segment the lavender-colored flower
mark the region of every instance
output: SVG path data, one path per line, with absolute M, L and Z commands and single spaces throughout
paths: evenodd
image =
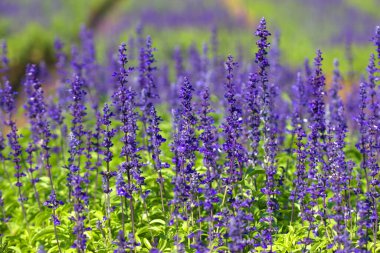
M 60 127 L 63 125 L 65 117 L 64 117 L 62 108 L 56 103 L 55 103 L 52 101 L 48 104 L 47 113 L 51 120 L 54 122 L 55 126 Z
M 200 231 L 199 231 L 191 233 L 188 237 L 189 239 L 193 239 L 193 243 L 190 246 L 190 248 L 195 249 L 195 253 L 203 253 L 201 252 L 207 253 L 211 251 L 208 249 L 206 244 L 201 240 L 201 236 L 202 232 Z
M 202 74 L 201 56 L 195 44 L 193 43 L 188 49 L 188 59 L 190 66 L 190 71 L 192 74 L 192 78 L 197 79 L 201 78 L 200 77 L 200 74 Z M 197 84 L 195 87 L 197 91 Z
M 366 103 L 369 103 L 368 128 L 368 142 L 366 143 L 368 146 L 368 156 L 366 161 L 367 169 L 368 169 L 367 182 L 368 183 L 366 196 L 371 204 L 371 214 L 370 218 L 372 229 L 374 243 L 376 243 L 379 219 L 378 214 L 377 202 L 380 195 L 378 188 L 380 186 L 380 182 L 378 176 L 380 173 L 380 167 L 378 161 L 378 149 L 380 145 L 380 110 L 379 99 L 378 94 L 376 90 L 376 86 L 378 79 L 377 75 L 378 69 L 375 63 L 375 57 L 372 53 L 369 64 L 367 68 L 368 76 L 368 84 L 369 101 Z
M 326 225 L 326 210 L 325 205 L 320 212 L 315 211 L 315 207 L 317 204 L 319 198 L 323 198 L 324 204 L 327 196 L 326 191 L 326 187 L 329 168 L 324 160 L 324 156 L 326 153 L 326 134 L 325 111 L 325 104 L 324 100 L 325 94 L 325 78 L 321 68 L 323 59 L 321 51 L 317 50 L 317 55 L 314 61 L 315 67 L 314 72 L 310 78 L 309 83 L 312 88 L 312 93 L 309 98 L 309 102 L 310 124 L 309 123 L 310 132 L 308 136 L 309 150 L 309 156 L 308 187 L 307 191 L 311 199 L 304 208 L 303 215 L 303 219 L 309 222 L 309 231 L 315 231 L 317 227 L 315 223 L 315 215 L 320 215 L 324 221 L 324 225 Z M 305 240 L 305 242 L 309 242 L 309 236 Z M 317 168 L 321 168 L 319 173 Z
M 72 99 L 72 102 L 69 107 L 72 116 L 71 137 L 69 145 L 70 145 L 69 153 L 70 153 L 69 163 L 72 164 L 75 158 L 81 154 L 83 150 L 82 144 L 83 144 L 82 136 L 84 136 L 85 132 L 83 124 L 83 119 L 86 115 L 85 96 L 87 93 L 84 89 L 84 83 L 83 79 L 79 76 L 77 74 L 74 78 L 70 91 Z
M 46 207 L 53 209 L 57 209 L 59 206 L 64 204 L 63 201 L 59 200 L 57 200 L 56 193 L 53 191 L 52 190 L 49 196 L 49 198 L 45 203 L 44 201 L 44 206 L 48 206 Z
M 194 90 L 187 77 L 183 77 L 183 83 L 180 89 L 180 106 L 178 109 L 178 122 L 176 126 L 174 140 L 171 148 L 174 154 L 173 162 L 175 165 L 175 175 L 172 179 L 172 183 L 174 186 L 174 198 L 169 202 L 175 208 L 171 215 L 173 223 L 177 226 L 179 226 L 179 219 L 187 220 L 194 207 L 198 205 L 198 199 L 200 180 L 200 174 L 194 169 L 195 161 L 195 153 L 198 149 L 198 141 L 195 134 L 195 127 L 197 120 L 194 114 L 192 103 L 193 92 Z M 178 251 L 182 251 L 182 248 L 179 235 L 177 233 L 176 246 Z
M 292 90 L 295 95 L 293 99 L 293 108 L 292 121 L 292 125 L 293 129 L 296 129 L 298 124 L 301 124 L 303 127 L 306 116 L 308 105 L 306 95 L 306 89 L 305 84 L 302 77 L 301 72 L 297 72 L 297 79 L 295 84 L 292 88 Z
M 38 170 L 39 169 L 39 165 L 33 166 L 34 155 L 37 151 L 38 150 L 36 145 L 34 145 L 31 143 L 29 143 L 27 149 L 26 147 L 25 151 L 28 155 L 26 159 L 26 161 L 28 165 L 27 172 L 28 170 L 31 179 L 30 180 L 34 190 L 35 199 L 37 202 L 40 209 L 41 209 L 41 204 L 38 191 L 37 191 L 36 187 L 36 183 L 40 181 L 38 177 L 34 177 L 34 176 L 33 172 Z
M 368 135 L 369 133 L 367 116 L 366 111 L 368 106 L 367 105 L 368 94 L 367 93 L 367 86 L 365 80 L 362 79 L 360 83 L 360 88 L 359 92 L 360 96 L 359 110 L 359 114 L 356 119 L 357 123 L 359 126 L 359 141 L 356 146 L 362 155 L 363 156 L 361 164 L 361 169 L 362 167 L 364 171 L 366 174 L 367 166 L 367 159 L 369 155 L 368 152 L 368 140 L 369 136 Z M 367 177 L 367 184 L 369 187 L 369 182 Z
M 194 170 L 195 156 L 195 152 L 198 148 L 198 142 L 195 133 L 195 125 L 197 121 L 193 111 L 192 102 L 192 93 L 194 90 L 186 76 L 180 90 L 180 102 L 178 127 L 172 148 L 174 155 L 173 161 L 175 165 L 176 175 L 172 180 L 175 185 L 175 196 L 173 201 L 177 204 L 177 201 L 187 201 L 190 196 L 195 192 L 191 192 L 191 185 L 196 183 L 196 171 Z
M 107 128 L 103 131 L 104 139 L 103 137 L 103 142 L 102 144 L 105 149 L 103 152 L 105 162 L 108 163 L 112 161 L 113 155 L 113 154 L 110 150 L 113 145 L 112 140 L 116 132 L 116 130 L 114 129 L 110 129 L 111 123 L 111 118 L 113 117 L 113 113 L 110 109 L 108 105 L 109 104 L 105 104 L 103 110 L 103 115 L 102 124 Z
M 0 90 L 0 97 L 1 95 L 0 102 L 0 107 L 4 112 L 7 116 L 9 118 L 4 120 L 10 120 L 12 112 L 14 111 L 15 107 L 15 97 L 17 93 L 12 88 L 9 81 L 5 81 L 3 89 Z
M 74 77 L 77 76 L 82 79 L 83 79 L 83 71 L 84 65 L 81 58 L 80 59 L 81 55 L 79 52 L 78 48 L 74 45 L 71 48 L 71 64 L 72 70 L 74 74 Z
M 246 151 L 243 146 L 239 141 L 239 137 L 241 136 L 242 128 L 242 111 L 236 100 L 235 94 L 234 73 L 233 75 L 234 68 L 238 65 L 234 61 L 232 56 L 228 56 L 228 58 L 225 64 L 227 75 L 226 73 L 225 93 L 224 97 L 225 97 L 227 104 L 227 114 L 226 121 L 222 127 L 225 138 L 225 142 L 223 144 L 223 149 L 227 154 L 227 160 L 226 162 L 228 178 L 226 180 L 226 184 L 229 185 L 232 183 L 235 183 L 242 179 L 243 173 L 243 165 L 246 161 L 247 157 L 246 155 Z
M 173 54 L 173 58 L 175 63 L 176 74 L 177 80 L 181 80 L 185 75 L 185 69 L 183 65 L 184 65 L 181 50 L 179 47 L 176 47 Z
M 162 253 L 162 251 L 156 248 L 151 248 L 149 252 L 150 253 Z
M 46 253 L 45 248 L 44 250 L 44 246 L 40 246 L 38 249 L 37 253 Z
M 1 61 L 0 68 L 0 75 L 2 75 L 3 79 L 4 83 L 5 82 L 8 80 L 7 73 L 9 70 L 9 63 L 8 54 L 7 45 L 6 41 L 2 41 L 1 44 L 1 48 L 0 63 Z
M 180 133 L 179 138 L 179 146 L 177 146 L 177 151 L 182 155 L 184 159 L 188 159 L 190 163 L 194 163 L 195 155 L 194 151 L 198 148 L 197 140 L 195 134 L 195 127 L 197 120 L 195 116 L 193 111 L 192 100 L 192 93 L 194 90 L 187 77 L 184 77 L 183 85 L 180 90 L 181 107 L 180 110 L 181 118 L 178 131 Z
M 48 122 L 46 120 L 46 105 L 44 101 L 44 93 L 40 82 L 38 78 L 38 71 L 36 65 L 31 65 L 27 67 L 27 73 L 26 80 L 24 84 L 28 99 L 24 106 L 31 125 L 32 139 L 26 151 L 28 153 L 27 162 L 29 166 L 28 170 L 30 174 L 31 179 L 35 194 L 35 198 L 41 208 L 41 206 L 37 189 L 35 185 L 40 179 L 33 175 L 33 172 L 39 169 L 39 166 L 33 166 L 34 155 L 36 155 L 39 147 L 37 143 L 41 143 L 40 147 L 44 149 L 44 156 L 49 154 L 48 148 L 48 144 L 50 140 L 50 134 Z M 48 175 L 50 176 L 50 164 L 47 162 L 46 170 Z
M 201 94 L 201 107 L 199 113 L 199 124 L 198 129 L 202 131 L 199 138 L 202 143 L 199 150 L 203 155 L 203 160 L 204 164 L 207 169 L 207 177 L 209 180 L 215 177 L 218 177 L 219 172 L 217 170 L 217 162 L 219 145 L 218 144 L 218 134 L 217 129 L 214 125 L 214 118 L 209 114 L 213 111 L 210 107 L 210 94 L 208 88 L 205 88 Z
M 49 198 L 48 200 L 44 202 L 44 206 L 46 206 L 51 209 L 53 210 L 52 218 L 53 222 L 54 225 L 57 226 L 61 224 L 60 220 L 59 219 L 55 213 L 55 211 L 59 206 L 64 204 L 63 201 L 57 199 L 56 193 L 52 190 L 49 196 Z
M 377 48 L 376 47 L 377 54 L 377 58 L 379 63 L 378 63 L 380 66 L 380 26 L 377 26 L 375 32 L 375 34 L 373 38 L 373 42 L 374 44 Z
M 70 156 L 68 160 L 68 167 L 69 171 L 67 179 L 70 192 L 73 199 L 75 216 L 71 217 L 71 221 L 75 222 L 73 233 L 75 234 L 76 238 L 72 247 L 77 249 L 80 252 L 84 252 L 86 248 L 87 237 L 84 233 L 87 229 L 84 224 L 86 217 L 84 214 L 85 208 L 88 204 L 89 198 L 86 190 L 85 189 L 87 182 L 86 177 L 80 176 L 80 158 L 84 150 L 84 143 L 83 136 L 86 136 L 86 132 L 83 125 L 83 120 L 86 115 L 85 101 L 84 101 L 86 93 L 84 89 L 84 80 L 79 76 L 75 74 L 70 91 L 72 97 L 72 101 L 69 107 L 72 116 L 71 137 L 69 144 L 69 152 Z
M 116 250 L 114 250 L 114 253 L 123 253 L 127 251 L 127 250 L 131 250 L 135 249 L 136 246 L 138 246 L 140 245 L 136 242 L 135 242 L 133 234 L 130 233 L 128 236 L 128 240 L 125 238 L 124 233 L 122 230 L 120 230 L 117 237 L 117 241 L 113 243 L 118 246 Z
M 301 217 L 303 217 L 303 208 L 305 201 L 305 197 L 307 193 L 307 177 L 306 164 L 308 152 L 307 151 L 307 146 L 304 142 L 307 136 L 304 127 L 304 116 L 305 106 L 304 95 L 305 88 L 302 79 L 300 71 L 297 75 L 297 80 L 294 89 L 296 96 L 293 105 L 294 105 L 292 119 L 292 126 L 293 128 L 292 133 L 296 139 L 296 145 L 297 147 L 295 151 L 297 157 L 295 177 L 296 177 L 293 181 L 294 189 L 292 190 L 289 198 L 292 202 L 292 212 L 291 221 L 295 220 L 294 219 L 295 209 L 295 204 L 297 200 L 300 204 L 301 210 Z
M 256 44 L 258 46 L 258 50 L 255 61 L 258 65 L 259 69 L 258 70 L 259 81 L 261 88 L 260 94 L 261 96 L 261 114 L 260 116 L 263 123 L 264 160 L 264 166 L 266 177 L 265 187 L 260 190 L 267 197 L 267 208 L 266 210 L 267 214 L 260 220 L 268 224 L 268 228 L 266 228 L 261 232 L 263 235 L 263 239 L 261 243 L 266 246 L 270 245 L 270 251 L 272 251 L 272 246 L 273 242 L 271 236 L 274 232 L 273 222 L 274 220 L 273 216 L 275 211 L 278 209 L 278 204 L 275 197 L 279 192 L 276 188 L 276 183 L 275 176 L 277 172 L 276 162 L 277 146 L 277 132 L 275 118 L 273 114 L 274 94 L 273 86 L 269 86 L 268 74 L 270 65 L 267 56 L 270 45 L 268 38 L 271 34 L 266 27 L 266 20 L 262 18 L 255 34 L 259 38 Z
M 81 40 L 82 45 L 83 61 L 85 71 L 95 71 L 87 68 L 94 67 L 96 60 L 96 56 L 94 40 L 93 36 L 93 32 L 84 26 L 83 27 L 82 25 L 81 30 L 79 35 Z M 90 87 L 92 87 L 91 84 Z M 88 74 L 90 73 L 85 73 Z
M 295 175 L 296 177 L 293 183 L 294 185 L 294 189 L 291 193 L 290 198 L 292 201 L 292 221 L 293 221 L 295 209 L 294 211 L 294 204 L 297 199 L 301 205 L 302 209 L 305 198 L 307 187 L 307 174 L 306 170 L 307 150 L 307 146 L 304 142 L 306 135 L 305 131 L 303 128 L 302 124 L 297 124 L 294 129 L 294 133 L 296 136 L 296 143 L 297 147 L 296 151 L 297 157 L 296 170 Z
M 56 61 L 55 67 L 56 67 L 58 75 L 59 75 L 59 81 L 58 94 L 59 106 L 64 106 L 68 103 L 69 93 L 68 82 L 69 84 L 68 76 L 66 68 L 67 60 L 67 56 L 63 51 L 63 49 L 64 45 L 60 39 L 56 38 L 54 42 L 54 46 Z
M 373 209 L 373 205 L 369 198 L 364 199 L 366 200 L 359 200 L 357 203 L 357 208 L 356 206 L 358 218 L 357 224 L 358 226 L 357 234 L 358 236 L 358 244 L 360 251 L 357 252 L 366 252 L 364 253 L 371 252 L 367 250 L 367 245 L 370 240 L 368 230 L 373 226 L 370 217 L 371 217 L 371 213 Z
M 57 37 L 54 41 L 54 45 L 56 60 L 56 68 L 59 75 L 62 83 L 63 84 L 67 82 L 67 73 L 65 69 L 66 65 L 67 57 L 62 50 L 63 50 L 64 45 L 62 41 L 58 38 Z
M 101 113 L 97 109 L 95 113 L 96 118 L 96 122 L 94 131 L 92 133 L 92 137 L 91 139 L 95 141 L 91 141 L 92 151 L 96 153 L 96 160 L 94 166 L 95 171 L 96 169 L 95 186 L 95 191 L 99 190 L 98 189 L 98 184 L 99 168 L 100 168 L 102 164 L 101 157 L 101 148 L 102 128 L 102 118 Z M 94 198 L 97 198 L 96 194 L 94 194 Z
M 359 140 L 356 146 L 360 152 L 362 156 L 360 167 L 364 172 L 366 189 L 366 193 L 370 192 L 370 184 L 369 173 L 368 169 L 369 165 L 368 160 L 370 156 L 370 148 L 369 144 L 370 134 L 369 130 L 370 128 L 367 114 L 366 113 L 368 105 L 367 104 L 368 99 L 367 86 L 368 86 L 363 77 L 360 83 L 360 95 L 359 114 L 356 120 L 359 127 Z M 363 199 L 358 199 L 356 206 L 357 213 L 358 217 L 357 226 L 358 224 L 358 229 L 357 233 L 358 237 L 358 246 L 363 252 L 367 252 L 366 247 L 369 240 L 369 230 L 372 226 L 370 218 L 371 213 L 372 209 L 372 201 L 367 194 Z M 358 176 L 358 184 L 361 184 L 360 181 L 361 179 L 359 174 Z M 362 193 L 359 185 L 357 192 Z
M 11 150 L 9 154 L 10 158 L 11 157 L 14 164 L 15 168 L 16 171 L 15 176 L 17 180 L 16 184 L 15 184 L 18 190 L 18 200 L 20 203 L 24 217 L 25 222 L 28 223 L 27 221 L 26 212 L 24 205 L 24 203 L 27 199 L 22 192 L 22 188 L 23 184 L 22 182 L 22 178 L 27 176 L 26 175 L 24 171 L 21 164 L 22 150 L 21 146 L 19 142 L 20 136 L 18 133 L 18 129 L 15 122 L 11 120 L 7 123 L 10 128 L 10 132 L 7 135 L 8 140 Z
M 346 159 L 344 151 L 347 128 L 342 101 L 338 93 L 341 87 L 341 78 L 337 61 L 334 62 L 335 67 L 332 87 L 330 91 L 331 95 L 330 110 L 330 121 L 328 125 L 328 135 L 327 152 L 329 159 L 328 164 L 330 173 L 328 185 L 333 194 L 333 196 L 328 201 L 334 205 L 332 209 L 333 213 L 331 216 L 336 222 L 334 228 L 337 233 L 334 244 L 338 245 L 338 248 L 342 248 L 348 251 L 351 247 L 351 243 L 348 234 L 346 225 L 350 214 L 350 204 L 347 200 L 347 191 L 349 191 L 349 185 L 351 180 L 351 176 L 353 164 L 346 162 Z
M 111 171 L 110 164 L 113 158 L 113 154 L 110 148 L 113 146 L 112 139 L 116 133 L 116 129 L 111 129 L 111 118 L 113 117 L 113 113 L 109 108 L 108 104 L 105 104 L 103 110 L 102 125 L 106 127 L 102 131 L 103 139 L 102 146 L 105 148 L 102 151 L 104 158 L 103 160 L 106 162 L 106 170 L 101 172 L 103 184 L 103 191 L 106 195 L 105 206 L 106 204 L 106 213 L 105 215 L 106 219 L 110 219 L 110 213 L 111 209 L 110 204 L 110 194 L 112 190 L 110 187 L 110 179 L 116 175 L 116 171 Z
M 247 124 L 249 128 L 249 135 L 251 151 L 250 156 L 251 161 L 255 166 L 258 162 L 258 158 L 260 138 L 260 107 L 259 86 L 258 88 L 259 82 L 259 78 L 257 74 L 249 74 L 249 81 L 248 86 L 246 90 L 246 94 L 245 98 L 248 110 L 247 114 L 248 116 L 247 120 Z
M 218 28 L 215 26 L 214 26 L 211 31 L 211 37 L 210 41 L 213 60 L 214 68 L 218 60 L 219 42 L 218 39 Z
M 152 46 L 152 41 L 149 35 L 146 40 L 146 45 L 140 49 L 139 68 L 139 83 L 141 91 L 141 104 L 145 113 L 149 113 L 149 108 L 154 99 L 159 98 L 156 90 L 156 81 L 154 77 L 154 72 L 156 71 L 156 67 L 152 65 L 156 62 L 153 53 L 156 50 Z
M 136 123 L 138 114 L 135 110 L 135 94 L 130 88 L 126 86 L 128 81 L 128 76 L 131 69 L 125 68 L 128 61 L 126 53 L 126 46 L 123 42 L 119 48 L 119 61 L 120 67 L 119 72 L 113 74 L 118 83 L 118 85 L 116 90 L 112 97 L 114 106 L 117 112 L 116 116 L 121 123 L 120 129 L 123 135 L 121 139 L 123 145 L 120 156 L 125 159 L 119 168 L 116 185 L 118 195 L 122 196 L 129 199 L 132 225 L 132 233 L 133 239 L 135 234 L 135 225 L 134 204 L 133 193 L 137 191 L 138 187 L 144 184 L 144 179 L 141 175 L 141 168 L 143 165 L 140 161 L 136 139 L 137 123 Z M 127 175 L 127 183 L 124 182 L 123 175 Z M 124 232 L 124 216 L 122 217 L 123 222 L 122 226 Z
M 331 97 L 330 102 L 330 123 L 333 130 L 336 134 L 336 138 L 339 143 L 339 148 L 343 149 L 346 143 L 344 141 L 347 130 L 346 118 L 344 113 L 343 102 L 338 93 L 341 89 L 341 82 L 342 82 L 340 73 L 338 68 L 339 64 L 336 59 L 334 62 L 335 69 L 334 70 L 334 74 L 332 86 L 330 90 Z
M 136 26 L 135 30 L 136 34 L 137 45 L 139 49 L 140 48 L 143 47 L 145 41 L 144 40 L 144 24 L 141 22 L 139 22 Z
M 259 40 L 255 43 L 258 47 L 258 52 L 256 53 L 256 57 L 255 62 L 258 64 L 259 68 L 260 81 L 263 83 L 267 83 L 268 81 L 268 72 L 269 62 L 267 58 L 267 54 L 268 54 L 267 50 L 270 46 L 270 44 L 268 41 L 268 37 L 272 34 L 267 30 L 266 26 L 266 22 L 265 18 L 262 18 L 258 27 L 255 33 L 255 35 L 259 37 Z
M 84 252 L 86 248 L 87 236 L 83 233 L 89 228 L 86 228 L 84 223 L 87 217 L 84 215 L 85 207 L 88 203 L 88 196 L 83 186 L 85 182 L 84 178 L 79 174 L 79 168 L 75 165 L 71 165 L 70 170 L 72 174 L 70 178 L 70 186 L 72 190 L 72 194 L 74 201 L 74 210 L 75 216 L 70 217 L 71 221 L 76 222 L 73 229 L 73 233 L 76 237 L 72 246 L 72 247 L 77 249 L 80 252 Z
M 39 142 L 42 138 L 44 129 L 46 126 L 46 121 L 44 117 L 46 110 L 46 105 L 44 101 L 44 93 L 40 82 L 38 78 L 38 70 L 36 65 L 30 65 L 27 67 L 26 80 L 24 84 L 25 89 L 28 99 L 24 106 L 31 125 L 31 129 L 34 142 Z
M 101 82 L 99 82 L 99 67 L 96 60 L 96 54 L 94 37 L 92 31 L 84 26 L 82 26 L 79 36 L 81 41 L 81 57 L 82 77 L 85 81 L 85 86 L 89 95 L 90 103 L 91 101 L 92 108 L 97 108 L 99 99 L 99 94 L 106 91 L 107 88 L 101 87 Z
M 310 127 L 313 134 L 312 134 L 310 139 L 312 139 L 315 141 L 319 141 L 318 139 L 324 142 L 325 136 L 326 127 L 325 118 L 325 106 L 324 99 L 325 93 L 324 89 L 325 85 L 325 77 L 322 71 L 322 52 L 318 49 L 317 54 L 314 62 L 315 66 L 315 73 L 311 76 L 310 83 L 313 89 L 312 99 L 309 105 L 310 112 L 311 118 L 311 125 Z
M 157 115 L 154 105 L 151 105 L 149 118 L 148 124 L 149 124 L 147 132 L 150 137 L 150 141 L 152 148 L 152 156 L 154 167 L 158 174 L 157 182 L 159 183 L 160 189 L 160 196 L 161 200 L 162 210 L 165 211 L 164 204 L 164 195 L 165 191 L 164 186 L 164 178 L 162 174 L 162 168 L 168 168 L 170 164 L 163 163 L 160 158 L 161 152 L 161 146 L 166 140 L 160 133 L 159 123 L 163 120 Z
M 264 191 L 266 195 L 270 196 L 277 193 L 274 192 L 274 176 L 276 173 L 274 166 L 275 161 L 276 147 L 274 122 L 274 118 L 272 114 L 273 104 L 273 99 L 272 92 L 269 86 L 268 74 L 269 62 L 267 56 L 268 52 L 267 51 L 270 45 L 267 41 L 271 33 L 267 30 L 266 26 L 266 22 L 264 18 L 262 18 L 255 34 L 259 39 L 256 43 L 258 47 L 258 52 L 256 53 L 256 57 L 255 61 L 259 67 L 258 76 L 261 87 L 261 96 L 262 100 L 261 119 L 264 125 L 263 127 L 264 149 L 267 162 L 265 166 L 267 176 L 266 183 L 266 187 L 261 191 Z M 269 205 L 268 208 L 268 212 L 270 213 L 274 211 Z
M 229 220 L 228 226 L 229 230 L 228 235 L 231 240 L 231 243 L 229 244 L 229 248 L 231 252 L 240 252 L 244 250 L 244 242 L 242 238 L 242 234 L 241 221 L 236 218 L 237 217 L 232 216 Z
M 69 187 L 71 185 L 72 167 L 76 159 L 80 160 L 80 156 L 84 150 L 83 146 L 83 142 L 84 142 L 82 137 L 86 134 L 84 130 L 83 121 L 84 116 L 86 116 L 86 108 L 84 104 L 84 100 L 86 93 L 84 89 L 84 81 L 80 76 L 76 75 L 72 83 L 72 87 L 70 91 L 72 98 L 72 102 L 69 106 L 70 111 L 72 116 L 72 122 L 69 144 L 69 149 L 68 151 L 70 155 L 68 159 L 68 164 L 67 168 L 69 169 L 68 178 L 67 178 Z

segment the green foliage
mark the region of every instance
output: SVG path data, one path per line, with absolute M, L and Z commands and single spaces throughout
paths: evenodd
M 7 179 L 3 171 L 7 170 L 9 174 L 13 174 L 13 165 L 10 161 L 6 161 L 0 171 L 0 188 L 2 189 L 5 206 L 4 213 L 12 216 L 9 222 L 1 223 L 0 231 L 3 235 L 0 242 L 1 252 L 35 252 L 42 245 L 49 253 L 58 252 L 58 247 L 53 226 L 51 220 L 51 210 L 45 207 L 40 210 L 34 199 L 32 185 L 25 180 L 23 190 L 29 199 L 25 204 L 27 211 L 27 225 L 23 218 L 20 205 L 15 194 L 14 178 Z M 142 190 L 149 189 L 151 193 L 144 202 L 139 196 L 140 192 L 135 194 L 136 232 L 136 240 L 141 245 L 137 247 L 137 252 L 148 252 L 153 246 L 164 252 L 173 252 L 174 246 L 174 236 L 178 233 L 181 238 L 186 238 L 188 234 L 199 229 L 198 224 L 191 220 L 182 223 L 178 230 L 168 224 L 172 209 L 162 212 L 159 190 L 159 186 L 156 181 L 157 177 L 147 152 L 141 151 L 142 159 L 147 165 L 142 169 L 146 184 Z M 105 197 L 101 189 L 101 177 L 95 182 L 96 176 L 94 171 L 90 176 L 91 183 L 89 187 L 90 199 L 85 222 L 92 229 L 86 232 L 88 239 L 88 252 L 112 252 L 114 248 L 113 243 L 118 232 L 121 228 L 121 212 L 120 199 L 113 190 L 111 194 L 111 206 L 115 207 L 110 218 L 111 230 L 107 229 L 106 223 L 102 221 L 105 208 Z M 304 245 L 298 243 L 308 235 L 308 225 L 303 223 L 297 218 L 291 224 L 292 206 L 289 200 L 289 194 L 281 194 L 278 199 L 280 206 L 275 222 L 278 226 L 278 233 L 275 235 L 273 249 L 279 252 L 302 252 Z M 51 160 L 53 167 L 53 179 L 56 186 L 58 199 L 64 200 L 65 204 L 57 209 L 56 213 L 62 224 L 56 227 L 61 248 L 65 252 L 76 252 L 71 246 L 75 239 L 72 231 L 74 224 L 69 218 L 74 215 L 73 211 L 73 204 L 68 201 L 68 190 L 66 183 L 67 170 L 63 168 L 65 162 L 61 160 L 62 154 L 53 154 Z M 266 209 L 266 199 L 260 190 L 265 184 L 265 171 L 260 165 L 245 168 L 244 177 L 239 186 L 242 194 L 249 189 L 255 197 L 255 202 L 251 210 L 255 220 L 255 225 L 259 230 L 262 225 L 259 221 Z M 278 176 L 284 172 L 284 183 L 281 192 L 290 192 L 293 188 L 291 179 L 295 169 L 294 154 L 283 152 L 278 155 Z M 328 245 L 332 243 L 334 232 L 331 224 L 327 227 L 319 226 L 318 236 L 313 236 L 314 243 L 306 248 L 311 252 L 333 252 L 335 249 L 327 249 Z M 171 128 L 168 114 L 162 113 L 164 121 L 161 125 L 164 137 L 169 139 L 162 148 L 162 160 L 171 163 L 171 154 L 169 145 L 171 138 L 170 134 Z M 42 167 L 40 182 L 36 185 L 42 201 L 46 200 L 50 191 L 49 180 Z M 170 180 L 174 172 L 170 169 L 163 169 L 166 191 L 165 202 L 173 198 Z M 360 155 L 355 148 L 347 148 L 347 157 L 360 161 Z M 111 164 L 111 170 L 115 171 L 123 160 L 116 155 Z M 26 127 L 20 130 L 23 134 L 21 146 L 26 147 L 26 141 L 30 133 Z M 128 207 L 126 202 L 126 230 L 131 231 Z M 116 154 L 120 153 L 121 146 L 117 145 L 111 150 Z M 300 207 L 296 202 L 294 209 L 296 218 L 298 216 Z M 192 239 L 183 239 L 187 248 L 190 244 Z M 93 117 L 88 116 L 90 126 L 94 124 Z M 60 146 L 60 137 L 52 144 Z M 229 250 L 225 247 L 218 247 L 214 252 L 218 250 Z M 287 136 L 285 143 L 290 143 L 291 136 Z M 159 110 L 164 113 L 166 106 L 162 106 Z M 202 164 L 200 156 L 196 164 Z M 139 132 L 139 141 L 142 141 L 141 132 Z M 357 227 L 351 226 L 352 231 L 356 231 Z M 70 122 L 70 117 L 66 117 L 66 122 Z M 110 182 L 114 188 L 115 180 Z M 114 140 L 121 139 L 119 134 Z M 226 197 L 220 194 L 221 200 Z M 98 171 L 105 170 L 101 166 Z M 226 232 L 224 228 L 218 232 Z M 259 248 L 258 253 L 265 250 Z M 262 157 L 263 150 L 259 150 Z M 205 226 L 202 230 L 207 231 Z

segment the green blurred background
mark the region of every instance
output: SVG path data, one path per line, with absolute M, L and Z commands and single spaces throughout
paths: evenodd
M 380 23 L 380 0 L 87 0 L 0 0 L 0 38 L 7 40 L 13 80 L 23 73 L 25 65 L 29 62 L 38 62 L 43 60 L 51 67 L 54 62 L 53 40 L 58 37 L 68 44 L 77 42 L 81 24 L 94 30 L 97 46 L 97 58 L 101 63 L 104 59 L 105 53 L 109 47 L 123 41 L 127 41 L 129 36 L 135 32 L 137 25 L 144 24 L 145 33 L 152 36 L 158 60 L 171 58 L 173 48 L 177 45 L 185 47 L 194 43 L 201 48 L 202 42 L 209 42 L 211 35 L 210 30 L 217 26 L 221 55 L 234 54 L 240 49 L 246 59 L 254 58 L 255 40 L 252 34 L 261 17 L 266 17 L 270 31 L 280 31 L 281 64 L 294 68 L 302 66 L 304 59 L 313 57 L 316 49 L 321 49 L 324 53 L 325 63 L 324 67 L 327 73 L 331 72 L 334 58 L 340 59 L 343 73 L 350 70 L 347 58 L 352 56 L 356 80 L 365 70 L 369 56 L 373 49 L 370 40 L 376 25 Z

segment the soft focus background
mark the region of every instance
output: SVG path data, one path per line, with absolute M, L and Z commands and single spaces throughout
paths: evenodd
M 357 80 L 367 64 L 371 48 L 370 40 L 376 25 L 380 23 L 379 0 L 225 0 L 92 0 L 88 1 L 68 0 L 0 0 L 0 37 L 8 42 L 9 54 L 11 61 L 11 77 L 15 84 L 19 82 L 27 63 L 44 61 L 48 67 L 52 67 L 55 61 L 53 47 L 54 40 L 57 36 L 66 43 L 78 43 L 81 24 L 93 30 L 96 40 L 96 54 L 99 62 L 104 61 L 107 50 L 115 50 L 118 43 L 127 40 L 140 27 L 144 26 L 144 33 L 152 36 L 158 60 L 164 61 L 172 56 L 173 48 L 177 45 L 184 48 L 192 44 L 200 48 L 203 42 L 209 42 L 211 38 L 211 31 L 217 29 L 218 33 L 220 55 L 234 54 L 249 59 L 253 59 L 255 38 L 251 35 L 262 16 L 266 17 L 270 30 L 278 33 L 280 37 L 281 61 L 284 66 L 299 68 L 306 57 L 312 59 L 316 49 L 321 49 L 324 53 L 325 62 L 324 66 L 328 77 L 332 70 L 334 57 L 340 59 L 343 74 L 350 73 L 353 80 Z

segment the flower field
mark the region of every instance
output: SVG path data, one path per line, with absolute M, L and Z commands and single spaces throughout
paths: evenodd
M 184 48 L 171 48 L 170 62 L 162 62 L 157 59 L 154 35 L 149 37 L 141 24 L 127 42 L 109 50 L 104 63 L 97 62 L 96 45 L 92 31 L 83 26 L 77 43 L 70 45 L 57 38 L 54 42 L 54 65 L 30 64 L 22 70 L 21 87 L 16 89 L 10 77 L 10 63 L 6 41 L 2 42 L 0 60 L 0 107 L 1 111 L 0 160 L 0 252 L 116 252 L 237 252 L 330 252 L 351 253 L 380 252 L 379 214 L 380 210 L 380 27 L 374 27 L 372 37 L 367 38 L 373 54 L 368 55 L 368 68 L 361 70 L 361 79 L 356 81 L 352 73 L 343 75 L 337 58 L 332 73 L 324 71 L 324 53 L 317 49 L 313 60 L 305 60 L 300 69 L 288 68 L 280 63 L 279 34 L 268 29 L 266 19 L 262 18 L 251 38 L 251 50 L 232 55 L 220 55 L 218 29 L 213 29 L 209 35 L 210 39 L 199 48 L 194 45 Z M 347 57 L 345 65 L 352 66 L 351 58 Z

